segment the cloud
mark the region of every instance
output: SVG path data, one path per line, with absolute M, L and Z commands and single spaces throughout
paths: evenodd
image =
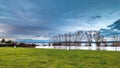
M 120 30 L 120 19 L 116 21 L 112 24 L 107 27 L 111 27 L 109 28 L 113 30 L 114 29 Z
M 91 19 L 95 19 L 100 18 L 102 17 L 99 15 L 95 15 L 97 16 L 92 16 Z
M 27 38 L 38 38 L 45 37 L 45 38 L 59 33 L 72 32 L 80 30 L 92 30 L 90 29 L 98 30 L 102 28 L 107 28 L 107 25 L 111 24 L 115 21 L 119 19 L 120 19 L 120 14 L 118 4 L 119 6 L 119 0 L 113 1 L 114 0 L 107 1 L 109 0 L 104 1 L 104 0 L 97 1 L 99 0 L 94 0 L 90 1 L 86 0 L 64 0 L 56 1 L 58 0 L 0 0 L 0 33 L 2 37 Z

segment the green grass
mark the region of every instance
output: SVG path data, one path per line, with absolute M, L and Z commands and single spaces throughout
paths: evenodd
M 0 68 L 120 68 L 120 52 L 110 51 L 97 51 L 81 50 L 64 50 L 48 49 L 43 49 L 27 48 L 0 48 Z

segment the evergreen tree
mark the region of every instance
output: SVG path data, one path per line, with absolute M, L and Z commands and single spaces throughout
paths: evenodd
M 5 39 L 3 39 L 2 38 L 1 43 L 5 43 Z

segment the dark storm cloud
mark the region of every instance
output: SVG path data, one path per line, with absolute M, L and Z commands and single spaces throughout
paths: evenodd
M 38 26 L 12 26 L 13 28 L 6 33 L 15 34 L 27 35 L 31 35 L 42 34 L 46 34 L 47 32 L 56 31 L 56 29 L 48 27 L 40 26 L 42 27 Z
M 117 29 L 120 30 L 120 19 L 116 21 L 112 24 L 107 27 L 110 27 L 113 31 L 113 29 Z

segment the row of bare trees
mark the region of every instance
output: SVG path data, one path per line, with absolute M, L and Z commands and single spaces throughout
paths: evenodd
M 99 47 L 102 42 L 105 46 L 106 44 L 106 40 L 105 42 L 104 36 L 101 35 L 99 31 L 94 31 L 90 30 L 92 31 L 78 31 L 74 33 L 69 33 L 61 34 L 60 36 L 60 34 L 56 36 L 51 37 L 50 40 L 50 41 L 55 44 L 52 45 L 62 45 L 63 44 L 67 46 L 73 45 L 75 46 L 78 45 L 76 46 L 81 46 L 82 43 L 84 43 L 88 46 L 92 46 L 91 45 L 92 42 L 97 43 L 95 44 Z
M 113 42 L 113 46 L 117 46 L 115 47 L 120 46 L 120 35 L 118 34 L 113 34 L 113 36 L 112 37 L 115 42 Z

